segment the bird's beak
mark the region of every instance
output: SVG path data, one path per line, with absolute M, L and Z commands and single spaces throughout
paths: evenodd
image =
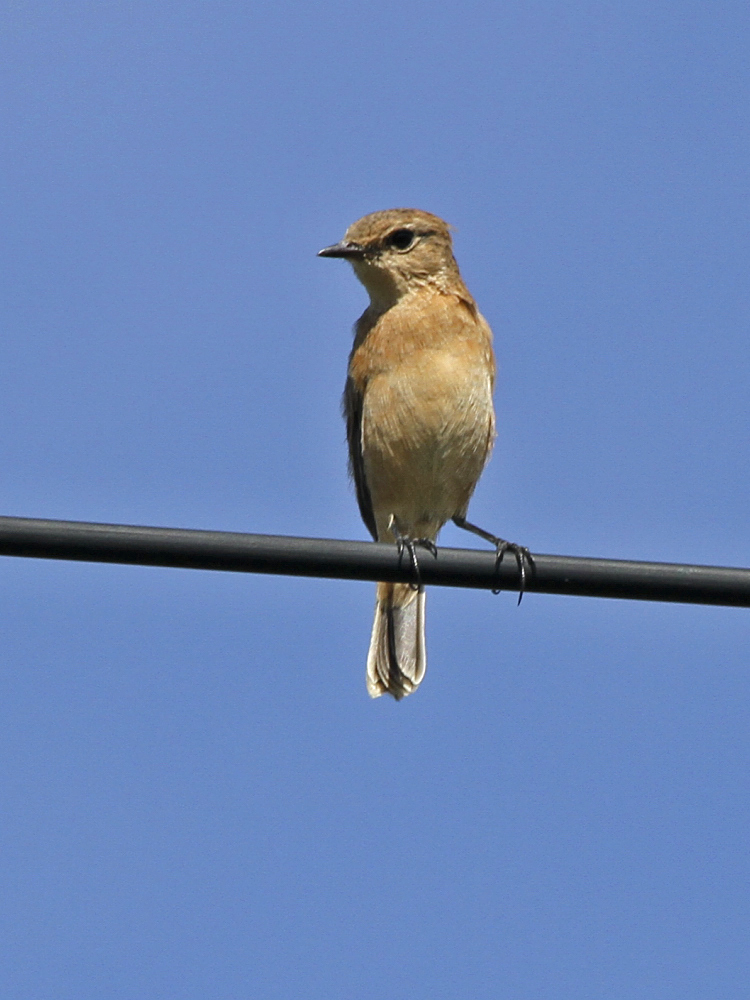
M 343 241 L 338 243 L 324 248 L 317 253 L 319 257 L 340 258 L 355 260 L 362 259 L 365 255 L 365 251 L 363 247 L 357 243 Z

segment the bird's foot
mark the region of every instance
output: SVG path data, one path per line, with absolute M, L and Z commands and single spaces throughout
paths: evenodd
M 533 560 L 529 548 L 508 541 L 492 534 L 467 521 L 464 517 L 456 516 L 452 519 L 457 526 L 474 534 L 493 544 L 496 550 L 496 573 L 498 573 L 500 565 L 506 552 L 513 553 L 519 573 L 519 591 L 518 604 L 520 605 L 526 587 L 527 577 L 526 565 L 533 571 Z M 499 594 L 501 588 L 493 588 L 493 594 Z
M 413 574 L 413 578 L 410 584 L 411 590 L 418 591 L 422 588 L 420 569 L 416 552 L 417 547 L 427 549 L 436 559 L 438 554 L 435 542 L 431 539 L 426 537 L 414 539 L 403 533 L 399 527 L 394 516 L 391 516 L 389 527 L 395 539 L 400 559 L 405 550 L 408 552 Z

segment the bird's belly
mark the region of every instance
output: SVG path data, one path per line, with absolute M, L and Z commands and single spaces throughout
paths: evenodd
M 363 403 L 362 442 L 365 474 L 380 538 L 390 538 L 389 524 L 393 517 L 399 530 L 413 537 L 433 537 L 448 519 L 465 511 L 492 444 L 494 425 L 490 380 L 486 370 L 478 365 L 458 365 L 455 355 L 434 352 L 375 377 L 368 386 Z

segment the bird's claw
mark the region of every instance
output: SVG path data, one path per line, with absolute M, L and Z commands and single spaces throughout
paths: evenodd
M 527 577 L 526 568 L 526 563 L 528 562 L 529 567 L 533 567 L 533 560 L 530 551 L 527 547 L 498 538 L 495 542 L 496 550 L 496 572 L 499 572 L 499 567 L 506 552 L 512 553 L 515 559 L 519 574 L 520 579 L 519 584 L 519 590 L 518 605 L 520 605 L 526 586 Z M 500 594 L 500 588 L 493 589 L 493 594 Z
M 408 551 L 413 574 L 413 579 L 409 585 L 413 591 L 419 591 L 422 587 L 420 570 L 416 552 L 417 547 L 427 549 L 436 559 L 438 555 L 437 547 L 432 539 L 426 538 L 413 539 L 403 534 L 399 529 L 393 517 L 390 526 L 395 539 L 400 560 L 403 556 L 404 550 Z

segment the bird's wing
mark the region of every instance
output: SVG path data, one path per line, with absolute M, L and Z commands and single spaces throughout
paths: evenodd
M 349 470 L 355 484 L 357 500 L 362 518 L 373 538 L 377 541 L 377 529 L 369 490 L 366 480 L 362 449 L 362 420 L 363 396 L 350 376 L 346 383 L 343 400 L 343 406 L 346 423 L 349 454 Z

